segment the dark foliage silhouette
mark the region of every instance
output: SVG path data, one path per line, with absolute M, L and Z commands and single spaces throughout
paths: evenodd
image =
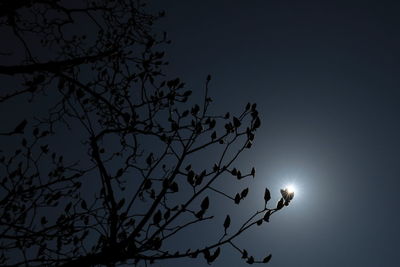
M 254 167 L 247 173 L 232 166 L 241 153 L 252 146 L 256 131 L 261 123 L 255 104 L 247 104 L 240 114 L 211 115 L 209 109 L 212 100 L 208 92 L 211 76 L 206 77 L 202 102 L 189 101 L 192 93 L 179 78 L 167 79 L 162 70 L 167 63 L 164 59 L 163 45 L 169 42 L 164 33 L 156 33 L 152 26 L 163 14 L 150 14 L 142 1 L 132 0 L 59 1 L 54 0 L 3 0 L 0 4 L 0 32 L 5 41 L 1 47 L 1 56 L 0 75 L 2 79 L 0 101 L 4 106 L 13 103 L 37 104 L 47 112 L 27 111 L 25 116 L 10 126 L 1 125 L 2 148 L 0 156 L 1 173 L 0 190 L 0 266 L 115 266 L 125 264 L 147 264 L 167 259 L 203 256 L 208 263 L 215 261 L 225 246 L 233 246 L 247 263 L 267 263 L 272 257 L 256 258 L 237 244 L 235 239 L 251 227 L 261 225 L 293 199 L 293 193 L 281 190 L 282 197 L 274 208 L 268 208 L 267 203 L 271 198 L 269 190 L 265 191 L 263 207 L 237 227 L 234 216 L 224 214 L 219 230 L 212 235 L 220 237 L 200 247 L 183 247 L 173 250 L 167 245 L 181 232 L 215 218 L 212 209 L 216 194 L 228 199 L 233 206 L 239 207 L 249 193 L 248 187 L 232 193 L 227 185 L 221 190 L 216 182 L 222 177 L 235 176 L 228 181 L 247 179 L 256 176 Z M 209 165 L 200 160 L 205 155 L 214 162 Z

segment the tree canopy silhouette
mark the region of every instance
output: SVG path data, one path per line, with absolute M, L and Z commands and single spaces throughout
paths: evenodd
M 1 178 L 0 183 L 0 265 L 6 266 L 108 266 L 145 264 L 173 258 L 194 258 L 201 254 L 209 264 L 216 260 L 224 246 L 232 246 L 248 264 L 268 262 L 272 255 L 256 258 L 234 241 L 249 228 L 268 222 L 271 215 L 289 204 L 294 195 L 282 189 L 282 197 L 275 207 L 269 208 L 270 192 L 266 188 L 261 208 L 240 224 L 233 224 L 236 218 L 224 213 L 219 228 L 214 226 L 216 240 L 204 240 L 206 246 L 170 248 L 171 241 L 181 232 L 215 218 L 212 209 L 216 194 L 222 196 L 238 207 L 249 194 L 248 187 L 233 193 L 228 186 L 221 187 L 217 182 L 223 177 L 233 176 L 224 184 L 255 177 L 255 169 L 250 167 L 246 172 L 235 168 L 234 164 L 243 151 L 251 148 L 257 130 L 261 124 L 256 104 L 246 104 L 240 114 L 210 114 L 209 110 L 212 100 L 208 92 L 211 76 L 205 78 L 203 98 L 197 103 L 190 98 L 192 93 L 179 78 L 167 78 L 162 69 L 168 64 L 164 58 L 164 44 L 168 43 L 166 34 L 155 31 L 152 26 L 164 13 L 152 14 L 146 10 L 144 1 L 130 0 L 58 1 L 54 0 L 3 0 L 0 4 L 0 30 L 4 41 L 0 51 L 1 62 L 0 73 L 2 80 L 0 102 L 6 106 L 14 103 L 35 104 L 41 108 L 33 110 L 19 110 L 25 115 L 12 125 L 3 124 L 1 129 L 2 149 L 0 153 Z M 200 159 L 206 156 L 213 164 Z M 14 116 L 3 112 L 1 116 Z

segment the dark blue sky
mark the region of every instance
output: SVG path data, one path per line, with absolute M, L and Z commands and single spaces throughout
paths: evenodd
M 169 78 L 180 77 L 193 92 L 193 98 L 202 96 L 206 76 L 211 73 L 210 93 L 214 100 L 211 112 L 238 114 L 248 102 L 256 102 L 262 121 L 262 126 L 257 132 L 255 145 L 237 161 L 237 168 L 248 170 L 254 165 L 258 173 L 254 180 L 249 179 L 250 195 L 238 206 L 213 194 L 210 215 L 213 211 L 217 218 L 178 236 L 165 245 L 184 251 L 194 243 L 205 245 L 219 239 L 225 214 L 232 216 L 232 231 L 254 211 L 262 207 L 265 186 L 270 188 L 273 197 L 271 208 L 280 197 L 279 190 L 292 182 L 298 189 L 291 205 L 272 217 L 270 222 L 243 234 L 235 243 L 258 259 L 272 253 L 271 267 L 355 267 L 398 267 L 400 221 L 398 191 L 400 187 L 400 75 L 400 1 L 315 1 L 257 0 L 249 1 L 227 0 L 179 0 L 155 0 L 150 2 L 149 10 L 166 10 L 166 16 L 154 26 L 159 31 L 167 31 L 172 44 L 163 48 L 170 63 L 165 70 Z M 26 104 L 10 102 L 1 106 L 3 128 L 11 128 L 34 108 Z M 213 266 L 248 266 L 231 247 L 224 248 Z M 153 266 L 206 266 L 206 260 L 200 258 L 158 262 Z M 57 142 L 56 146 L 72 158 L 81 145 L 75 147 L 65 142 Z M 56 137 L 66 140 L 81 138 L 80 131 L 62 133 Z M 193 164 L 204 164 L 213 160 L 213 153 L 203 154 Z M 244 187 L 243 183 L 239 185 L 226 185 L 223 189 L 235 190 Z M 2 41 L 2 46 L 15 46 L 12 39 Z M 34 110 L 34 115 L 48 112 L 42 107 Z M 3 143 L 1 149 L 8 149 L 13 143 Z M 6 77 L 2 82 L 2 87 L 9 87 Z M 51 102 L 52 94 L 43 100 Z M 12 64 L 5 60 L 0 65 Z
M 256 229 L 241 238 L 241 245 L 259 257 L 272 253 L 271 267 L 350 266 L 374 267 L 379 266 L 398 267 L 400 222 L 398 192 L 400 185 L 400 118 L 399 60 L 400 34 L 400 4 L 393 1 L 260 1 L 157 1 L 153 8 L 165 10 L 168 16 L 156 26 L 167 31 L 173 43 L 167 48 L 167 56 L 170 62 L 168 72 L 183 79 L 189 88 L 200 91 L 206 75 L 212 74 L 211 94 L 215 99 L 214 108 L 221 111 L 238 110 L 248 102 L 257 102 L 263 123 L 252 152 L 241 158 L 240 164 L 244 166 L 253 165 L 257 167 L 257 178 L 249 189 L 260 197 L 265 186 L 269 186 L 277 199 L 279 188 L 292 181 L 300 189 L 292 205 L 272 219 L 270 225 Z M 236 253 L 227 249 L 213 266 L 247 266 Z M 171 266 L 204 266 L 204 260 L 171 262 Z M 251 208 L 250 200 L 246 207 Z

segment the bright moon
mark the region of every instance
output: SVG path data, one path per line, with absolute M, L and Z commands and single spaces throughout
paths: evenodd
M 294 193 L 296 190 L 295 186 L 293 184 L 289 184 L 291 185 L 286 186 L 286 188 L 289 194 L 290 193 Z

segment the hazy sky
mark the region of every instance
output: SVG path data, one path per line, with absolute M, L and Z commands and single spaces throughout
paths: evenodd
M 279 196 L 278 189 L 291 182 L 295 183 L 299 190 L 291 206 L 273 218 L 269 225 L 255 230 L 242 237 L 239 243 L 259 257 L 272 253 L 271 267 L 302 266 L 328 267 L 333 266 L 393 267 L 398 266 L 400 223 L 398 192 L 400 185 L 400 90 L 399 86 L 400 4 L 393 1 L 221 1 L 156 1 L 155 8 L 165 9 L 167 17 L 156 26 L 165 29 L 173 42 L 166 51 L 171 64 L 167 71 L 184 79 L 190 89 L 200 90 L 206 75 L 212 73 L 211 93 L 215 100 L 214 108 L 221 111 L 238 110 L 248 102 L 257 102 L 263 123 L 261 130 L 257 132 L 255 147 L 238 163 L 244 166 L 254 165 L 257 169 L 257 177 L 250 189 L 259 199 L 264 186 L 270 187 L 276 200 Z M 224 249 L 222 255 L 212 266 L 247 266 L 237 253 Z M 171 266 L 204 266 L 206 261 L 202 260 L 169 262 Z M 245 207 L 252 208 L 249 202 Z
M 291 183 L 298 187 L 292 204 L 271 218 L 271 222 L 242 235 L 237 244 L 259 260 L 272 253 L 271 267 L 359 267 L 399 267 L 400 211 L 399 207 L 400 171 L 400 1 L 364 1 L 236 0 L 156 0 L 151 2 L 151 10 L 165 10 L 167 15 L 154 26 L 158 29 L 167 31 L 172 44 L 166 47 L 166 56 L 170 63 L 166 70 L 170 77 L 180 77 L 196 98 L 202 94 L 206 76 L 211 73 L 210 93 L 214 100 L 212 111 L 238 113 L 249 102 L 256 102 L 262 121 L 262 127 L 258 130 L 253 148 L 237 161 L 237 166 L 248 170 L 254 165 L 258 174 L 250 184 L 250 196 L 238 207 L 217 198 L 213 199 L 213 207 L 223 219 L 228 211 L 232 217 L 232 228 L 254 210 L 259 210 L 265 187 L 270 188 L 273 198 L 271 208 L 280 197 L 279 189 Z M 170 245 L 185 251 L 195 239 L 219 238 L 212 233 L 221 233 L 223 220 L 218 220 L 193 230 L 193 235 L 187 234 L 179 236 Z M 226 248 L 212 266 L 248 266 L 238 253 L 230 248 Z M 154 265 L 163 267 L 178 266 L 193 267 L 206 266 L 206 260 L 200 258 L 159 262 Z M 3 125 L 16 121 L 19 113 L 30 111 L 22 104 L 14 107 L 13 116 L 4 116 Z M 6 114 L 7 106 L 2 106 L 0 111 Z M 200 157 L 196 163 L 205 163 Z M 209 160 L 214 155 L 205 155 Z

